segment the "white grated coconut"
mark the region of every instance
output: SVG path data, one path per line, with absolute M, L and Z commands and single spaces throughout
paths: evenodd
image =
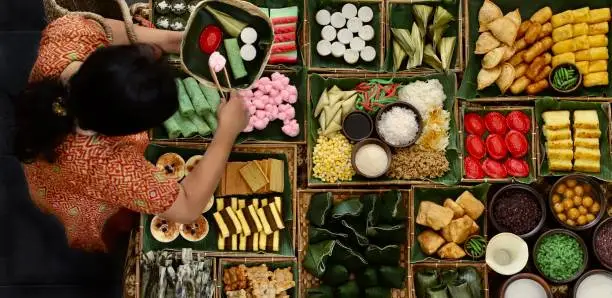
M 425 81 L 416 81 L 405 86 L 399 89 L 398 94 L 398 100 L 411 104 L 418 110 L 420 115 L 425 122 L 429 116 L 429 112 L 437 108 L 442 108 L 446 97 L 441 83 L 436 79 L 432 79 Z
M 413 141 L 417 134 L 419 127 L 415 113 L 411 110 L 400 107 L 393 107 L 388 111 L 381 115 L 380 119 L 377 123 L 378 130 L 380 134 L 380 137 L 393 146 L 403 146 Z

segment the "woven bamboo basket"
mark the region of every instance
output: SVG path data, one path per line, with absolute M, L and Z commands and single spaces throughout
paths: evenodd
M 285 228 L 290 229 L 291 241 L 294 250 L 297 244 L 296 236 L 297 232 L 297 186 L 297 149 L 296 145 L 276 145 L 272 144 L 264 145 L 254 145 L 238 145 L 233 148 L 232 152 L 243 153 L 258 153 L 283 154 L 287 156 L 288 169 L 291 185 L 293 219 L 290 224 Z M 206 256 L 229 257 L 273 257 L 278 258 L 283 256 L 274 253 L 244 252 L 239 251 L 235 252 L 225 251 L 200 251 Z M 191 149 L 198 149 L 205 150 L 208 144 L 170 142 L 155 142 L 155 144 L 163 146 Z M 139 252 L 143 251 L 144 234 L 150 232 L 146 230 L 146 224 L 147 216 L 142 214 L 139 227 L 140 241 Z
M 212 259 L 213 264 L 212 265 L 212 269 L 211 271 L 214 285 L 219 283 L 219 278 L 217 274 L 217 259 L 213 257 L 209 257 L 206 253 L 195 251 L 193 251 L 194 258 L 208 258 Z M 140 269 L 140 254 L 138 254 L 136 270 L 136 291 L 135 296 L 131 296 L 137 298 L 142 297 L 141 292 L 140 283 L 142 279 Z M 168 249 L 167 251 L 181 252 L 178 250 Z M 217 298 L 217 291 L 215 290 L 213 297 Z M 124 293 L 123 297 L 130 297 Z
M 455 64 L 451 71 L 456 72 L 461 72 L 464 70 L 466 57 L 465 56 L 465 49 L 464 45 L 465 41 L 464 26 L 463 4 L 459 4 L 459 11 L 457 16 L 455 16 L 457 23 L 457 45 L 454 52 L 455 58 Z M 390 19 L 392 11 L 391 6 L 394 4 L 404 4 L 408 5 L 417 4 L 434 4 L 437 2 L 430 0 L 387 0 L 385 30 L 385 51 L 392 47 L 391 43 L 393 36 L 391 32 L 391 24 Z M 436 73 L 436 70 L 428 67 L 419 67 L 414 69 L 398 71 L 394 72 L 403 75 Z
M 309 0 L 305 0 L 304 8 L 304 24 L 303 29 L 304 41 L 302 51 L 306 59 L 305 64 L 310 71 L 324 73 L 370 73 L 383 71 L 384 61 L 385 22 L 386 18 L 386 6 L 384 0 L 333 0 L 333 2 L 344 3 L 365 4 L 371 4 L 373 3 L 379 6 L 380 12 L 379 33 L 375 38 L 379 38 L 378 56 L 379 54 L 380 59 L 377 70 L 370 70 L 352 67 L 349 66 L 337 68 L 322 67 L 318 66 L 313 66 L 312 55 L 316 55 L 318 53 L 313 53 L 311 43 L 317 43 L 310 38 L 312 25 L 308 17 L 311 14 L 316 14 L 316 11 L 310 12 L 308 5 Z M 329 58 L 332 59 L 341 59 L 339 58 Z
M 425 298 L 423 297 L 417 297 L 415 289 L 414 276 L 417 271 L 425 269 L 456 269 L 462 267 L 466 267 L 470 266 L 475 268 L 480 274 L 483 282 L 483 289 L 484 293 L 483 298 L 490 298 L 489 292 L 488 269 L 486 264 L 477 264 L 455 263 L 418 263 L 416 264 L 411 264 L 409 274 L 409 282 L 411 286 L 411 298 Z
M 311 198 L 314 194 L 324 192 L 331 192 L 335 200 L 342 200 L 347 198 L 352 195 L 360 195 L 370 193 L 382 193 L 389 190 L 389 189 L 332 189 L 307 189 L 299 191 L 298 210 L 298 220 L 299 224 L 298 231 L 298 257 L 300 277 L 300 297 L 307 297 L 306 293 L 307 289 L 321 285 L 320 280 L 309 273 L 302 267 L 302 263 L 305 257 L 308 243 L 309 225 L 309 221 L 307 217 L 307 213 L 310 203 Z M 407 243 L 401 246 L 400 258 L 400 265 L 409 271 L 410 257 L 410 243 L 409 239 Z M 405 298 L 409 297 L 410 289 L 411 284 L 406 280 L 404 289 L 392 289 L 392 298 Z M 411 198 L 409 190 L 401 190 L 402 196 L 405 204 L 410 204 Z M 412 218 L 409 212 L 406 224 L 408 226 L 412 226 Z
M 43 3 L 47 20 L 49 22 L 68 14 L 74 14 L 81 15 L 87 18 L 96 20 L 104 29 L 108 38 L 112 40 L 112 32 L 110 27 L 102 21 L 104 18 L 123 19 L 129 40 L 133 43 L 137 43 L 137 38 L 133 28 L 132 16 L 130 14 L 130 10 L 125 0 L 105 1 L 83 0 L 43 0 Z
M 166 129 L 160 125 L 159 127 L 150 129 L 148 132 L 149 140 L 156 142 L 158 141 L 163 142 L 188 143 L 210 143 L 214 139 L 210 136 L 203 137 L 201 136 L 196 136 L 188 138 L 182 137 L 174 139 L 162 138 L 156 138 L 154 131 L 156 129 Z M 246 139 L 240 144 L 306 144 L 307 133 L 304 133 L 304 140 L 288 141 L 264 140 L 258 140 L 251 138 Z M 262 75 L 270 75 L 275 72 L 287 75 L 295 75 L 299 77 L 299 72 L 293 69 L 284 68 L 284 69 L 279 68 L 277 69 L 266 68 Z M 308 123 L 306 112 L 306 105 L 303 106 L 304 111 L 303 112 L 304 122 L 299 124 L 302 130 L 307 131 Z M 179 68 L 176 69 L 179 77 L 184 78 L 189 77 Z M 301 93 L 305 91 L 297 91 Z M 251 133 L 258 133 L 255 131 Z
M 242 258 L 220 258 L 218 262 L 217 273 L 216 272 L 217 280 L 216 278 L 217 286 L 216 297 L 219 298 L 226 297 L 224 290 L 224 271 L 227 266 L 237 266 L 243 264 L 248 267 L 257 266 L 262 264 L 266 264 L 269 270 L 277 267 L 286 268 L 286 264 L 290 264 L 294 276 L 295 286 L 294 288 L 289 290 L 288 293 L 293 290 L 293 295 L 288 295 L 292 298 L 298 298 L 299 297 L 299 275 L 295 257 L 290 257 L 288 258 L 248 258 L 250 259 Z
M 315 145 L 309 136 L 310 132 L 306 135 L 307 143 L 307 164 L 308 186 L 313 188 L 324 187 L 337 187 L 341 188 L 352 187 L 370 187 L 393 186 L 418 185 L 427 185 L 436 184 L 438 183 L 431 180 L 397 180 L 399 179 L 382 181 L 339 181 L 335 183 L 319 182 L 312 182 L 311 179 L 313 176 L 313 149 Z M 392 78 L 409 77 L 425 75 L 423 73 L 419 74 L 415 73 L 411 75 L 404 74 L 382 73 L 338 73 L 320 75 L 325 78 L 359 78 L 366 80 L 377 78 L 382 78 L 387 79 Z M 307 111 L 312 110 L 310 81 L 312 80 L 310 74 L 307 81 Z M 455 99 L 453 117 L 458 118 L 458 101 Z M 308 121 L 308 115 L 306 115 L 306 121 Z
M 541 144 L 539 140 L 541 129 L 543 128 L 539 127 L 537 120 L 535 121 L 536 131 L 536 137 L 538 140 L 537 145 L 538 143 L 537 150 L 537 160 L 538 176 L 543 176 L 540 172 L 541 165 L 544 161 L 544 157 L 546 154 L 545 148 L 545 144 Z M 604 107 L 605 112 L 607 116 L 608 126 L 608 148 L 612 148 L 612 102 L 612 98 L 609 98 L 603 101 L 596 101 L 599 102 L 606 103 Z M 577 101 L 593 101 L 586 98 L 568 98 L 568 100 Z M 612 151 L 607 153 L 612 157 Z
M 514 177 L 505 178 L 491 178 L 477 179 L 465 178 L 465 170 L 463 160 L 465 154 L 466 156 L 465 139 L 463 128 L 463 120 L 465 113 L 469 112 L 486 111 L 497 111 L 501 112 L 520 111 L 529 111 L 531 115 L 530 119 L 531 123 L 529 135 L 531 135 L 531 141 L 529 144 L 530 148 L 531 158 L 527 161 L 531 167 L 534 178 L 537 178 L 537 169 L 538 149 L 539 139 L 537 133 L 534 108 L 529 106 L 485 106 L 463 101 L 460 110 L 460 114 L 457 118 L 457 127 L 459 138 L 459 147 L 460 145 L 459 157 L 461 164 L 462 182 L 471 183 L 480 183 L 484 182 L 493 183 L 513 183 L 518 181 Z
M 463 52 L 465 57 L 464 63 L 464 67 L 467 67 L 469 53 L 471 52 L 470 41 L 470 31 L 469 8 L 469 0 L 462 0 L 463 20 L 463 24 L 464 48 Z M 510 96 L 504 97 L 500 95 L 500 97 L 482 97 L 470 99 L 468 100 L 472 102 L 506 102 L 532 102 L 542 96 L 523 95 L 525 96 Z M 612 97 L 596 96 L 567 97 L 560 96 L 552 97 L 557 100 L 588 101 L 603 101 L 612 102 Z M 477 22 L 479 20 L 471 20 Z
M 416 220 L 418 212 L 417 208 L 415 206 L 415 190 L 419 188 L 424 189 L 443 189 L 448 187 L 436 185 L 427 185 L 423 186 L 412 186 L 410 193 L 409 216 L 415 220 L 410 222 L 409 242 L 409 256 L 411 253 L 412 245 L 418 242 L 415 233 Z M 418 263 L 434 263 L 442 265 L 447 264 L 468 264 L 472 265 L 477 264 L 483 264 L 485 263 L 484 259 L 480 260 L 443 260 L 432 257 L 428 257 L 422 261 L 418 261 Z M 483 220 L 483 225 L 481 226 L 482 236 L 487 239 L 488 222 L 487 213 L 487 202 L 484 202 L 485 208 L 481 216 Z M 465 190 L 469 190 L 471 186 L 459 185 L 454 187 L 464 188 Z M 417 263 L 415 260 L 411 260 L 412 263 Z

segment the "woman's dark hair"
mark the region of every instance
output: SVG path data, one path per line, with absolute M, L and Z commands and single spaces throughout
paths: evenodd
M 62 143 L 68 134 L 73 133 L 76 123 L 81 128 L 109 136 L 122 136 L 142 132 L 159 124 L 170 117 L 178 108 L 177 92 L 171 67 L 155 57 L 152 46 L 144 45 L 128 45 L 124 46 L 113 46 L 99 49 L 89 56 L 69 81 L 67 86 L 63 86 L 59 80 L 45 80 L 30 84 L 19 96 L 16 103 L 16 152 L 19 159 L 25 163 L 41 157 L 52 163 L 56 157 L 56 147 Z

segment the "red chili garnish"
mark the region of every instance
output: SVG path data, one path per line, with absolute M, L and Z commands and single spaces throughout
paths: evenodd
M 207 25 L 203 30 L 200 35 L 199 42 L 200 49 L 207 54 L 211 54 L 217 50 L 221 43 L 223 34 L 220 28 L 216 26 L 212 25 Z

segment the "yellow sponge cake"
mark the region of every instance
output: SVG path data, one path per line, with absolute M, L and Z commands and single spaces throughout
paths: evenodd
M 572 164 L 571 160 L 552 160 L 548 160 L 549 165 L 549 169 L 552 171 L 571 171 L 572 169 Z
M 544 129 L 544 136 L 545 134 L 547 140 L 549 141 L 562 140 L 567 139 L 571 139 L 571 132 L 569 128 L 557 129 L 548 129 L 546 126 Z
M 577 138 L 596 138 L 598 139 L 601 135 L 601 130 L 597 129 L 575 128 L 574 132 L 574 137 Z
M 574 163 L 574 167 L 572 168 L 576 171 L 589 172 L 595 173 L 600 172 L 600 165 L 599 161 L 587 160 L 576 160 Z
M 573 158 L 573 153 L 572 149 L 548 149 L 547 151 L 548 159 L 551 160 L 567 160 L 571 161 Z
M 597 138 L 575 138 L 574 143 L 575 147 L 581 147 L 595 149 L 599 149 L 599 139 Z
M 597 112 L 594 110 L 575 110 L 574 113 L 574 123 L 573 127 L 577 129 L 578 128 L 595 129 L 599 129 L 599 122 Z
M 573 143 L 571 139 L 567 138 L 568 139 L 564 139 L 549 141 L 545 144 L 547 144 L 547 148 L 552 149 L 573 149 Z
M 590 160 L 597 161 L 599 164 L 600 156 L 600 150 L 598 149 L 593 149 L 581 147 L 576 147 L 575 152 L 575 159 L 578 160 Z
M 565 128 L 570 128 L 570 111 L 547 111 L 542 113 L 542 117 L 545 123 L 545 128 L 553 130 Z

